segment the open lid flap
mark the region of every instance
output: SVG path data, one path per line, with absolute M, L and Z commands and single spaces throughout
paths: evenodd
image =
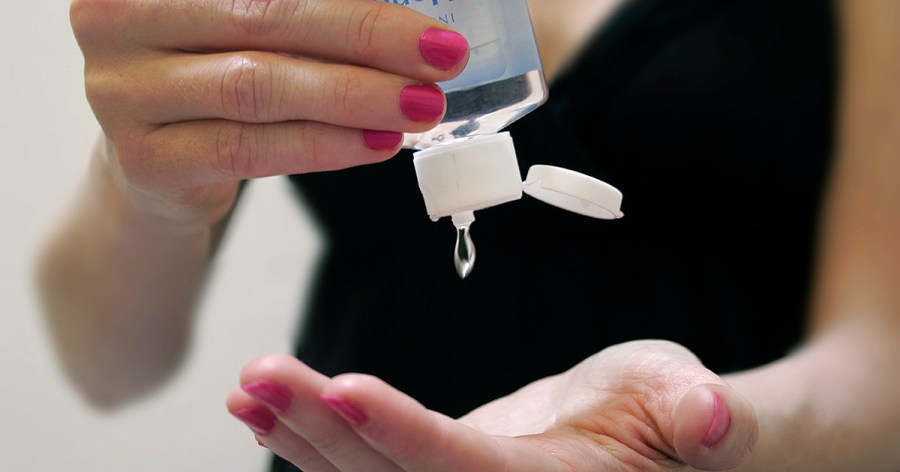
M 539 200 L 566 210 L 587 216 L 602 219 L 616 219 L 624 216 L 620 209 L 623 196 L 618 189 L 600 180 L 568 169 L 553 166 L 541 165 L 535 165 L 530 168 L 523 185 L 523 192 Z

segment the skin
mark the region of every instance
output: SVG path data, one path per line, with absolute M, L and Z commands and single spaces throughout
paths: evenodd
M 598 30 L 614 11 L 618 7 L 628 0 L 560 0 L 552 2 L 529 0 L 529 8 L 541 55 L 545 77 L 551 81 L 562 72 L 577 58 L 583 47 L 594 31 Z
M 261 380 L 283 386 L 291 392 L 290 406 L 282 409 L 238 388 L 228 398 L 228 409 L 238 414 L 249 409 L 265 408 L 278 416 L 273 426 L 256 427 L 257 440 L 306 471 L 455 471 L 466 470 L 517 471 L 626 470 L 687 470 L 685 462 L 707 470 L 721 470 L 738 464 L 749 454 L 757 435 L 755 412 L 748 402 L 734 393 L 718 376 L 704 368 L 690 352 L 677 344 L 661 341 L 635 341 L 606 349 L 562 374 L 542 379 L 504 398 L 488 403 L 457 421 L 430 410 L 376 378 L 359 374 L 347 374 L 329 379 L 289 356 L 266 356 L 249 363 L 242 372 L 241 383 L 248 386 Z M 711 448 L 703 444 L 714 417 L 714 394 L 728 406 L 732 428 Z M 348 420 L 322 400 L 340 398 L 359 410 Z
M 417 122 L 404 116 L 398 102 L 403 87 L 448 80 L 465 67 L 465 57 L 448 70 L 425 63 L 417 46 L 423 31 L 441 24 L 409 10 L 361 0 L 195 1 L 74 0 L 70 9 L 72 26 L 85 58 L 85 92 L 104 133 L 92 155 L 87 185 L 43 252 L 38 270 L 39 286 L 48 324 L 65 371 L 90 402 L 107 409 L 153 390 L 173 372 L 187 348 L 194 309 L 243 180 L 273 175 L 326 171 L 383 161 L 398 152 L 400 145 L 375 151 L 365 144 L 364 131 L 419 132 L 432 128 L 441 118 Z
M 846 0 L 841 4 L 844 62 L 839 146 L 827 201 L 808 342 L 791 356 L 755 370 L 720 377 L 706 369 L 683 347 L 660 341 L 641 341 L 609 347 L 562 374 L 542 379 L 505 398 L 490 403 L 455 421 L 429 410 L 379 380 L 360 374 L 346 374 L 329 380 L 291 357 L 267 356 L 249 363 L 240 376 L 243 387 L 261 380 L 286 387 L 292 401 L 282 410 L 267 403 L 255 391 L 236 388 L 227 399 L 231 413 L 261 408 L 271 413 L 273 423 L 255 431 L 259 440 L 276 453 L 310 471 L 390 470 L 395 471 L 492 470 L 506 471 L 689 470 L 893 471 L 900 467 L 900 433 L 895 426 L 900 423 L 900 293 L 895 289 L 900 277 L 900 165 L 900 64 L 896 46 L 900 44 L 900 0 Z M 710 447 L 703 441 L 716 426 L 714 394 L 722 400 L 730 419 L 724 438 Z
M 273 451 L 309 471 L 575 470 L 843 470 L 890 471 L 900 468 L 900 368 L 900 290 L 900 158 L 900 54 L 900 0 L 842 0 L 841 9 L 844 53 L 838 147 L 826 204 L 808 341 L 789 357 L 751 371 L 722 376 L 707 370 L 686 348 L 664 341 L 639 341 L 609 347 L 559 375 L 540 380 L 456 420 L 428 411 L 409 397 L 374 378 L 353 373 L 329 379 L 290 357 L 268 356 L 249 362 L 227 404 L 236 417 L 250 411 L 269 420 L 265 428 L 251 424 L 259 439 Z M 174 370 L 190 337 L 190 320 L 218 241 L 243 179 L 284 173 L 330 170 L 387 159 L 396 149 L 375 151 L 364 146 L 361 130 L 421 131 L 435 124 L 409 121 L 398 110 L 396 98 L 403 85 L 448 79 L 464 66 L 442 71 L 424 63 L 416 47 L 421 32 L 435 23 L 405 10 L 363 0 L 200 1 L 75 0 L 72 5 L 73 28 L 85 55 L 87 95 L 105 133 L 92 159 L 89 184 L 41 259 L 40 284 L 49 324 L 68 374 L 90 401 L 110 407 L 151 391 Z M 262 383 L 285 393 L 278 405 L 248 386 Z M 562 51 L 577 48 L 580 38 L 564 36 Z

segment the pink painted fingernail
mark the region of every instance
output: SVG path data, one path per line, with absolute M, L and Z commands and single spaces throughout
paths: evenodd
M 363 130 L 363 139 L 366 146 L 373 150 L 386 150 L 395 148 L 401 144 L 403 138 L 403 134 L 399 132 L 372 130 Z
M 290 389 L 279 383 L 264 379 L 258 379 L 242 385 L 242 389 L 253 397 L 280 412 L 287 410 L 290 406 L 293 400 L 293 395 Z
M 718 394 L 713 394 L 714 400 L 714 415 L 710 426 L 702 442 L 705 447 L 710 448 L 714 447 L 722 441 L 726 435 L 731 425 L 731 417 L 727 407 L 721 398 Z
M 450 69 L 459 63 L 465 56 L 469 48 L 468 42 L 465 37 L 456 32 L 445 29 L 432 27 L 424 31 L 419 40 L 419 48 L 421 56 L 426 62 L 439 69 L 446 70 Z
M 253 408 L 248 408 L 236 411 L 231 414 L 246 424 L 251 430 L 257 434 L 264 436 L 270 433 L 274 428 L 277 420 L 274 414 L 264 407 L 257 407 Z
M 368 418 L 362 410 L 348 402 L 344 399 L 340 397 L 331 395 L 322 395 L 321 398 L 337 413 L 352 425 L 358 427 L 368 422 Z
M 445 98 L 443 93 L 438 87 L 431 85 L 411 85 L 403 88 L 400 94 L 400 108 L 402 113 L 410 120 L 420 122 L 425 122 L 436 121 L 443 115 L 445 107 Z

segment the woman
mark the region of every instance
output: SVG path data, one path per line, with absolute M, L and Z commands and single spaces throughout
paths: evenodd
M 551 85 L 551 102 L 513 126 L 521 164 L 556 163 L 600 177 L 624 190 L 626 219 L 605 225 L 525 202 L 485 211 L 478 224 L 479 267 L 465 283 L 455 280 L 441 245 L 447 229 L 423 218 L 407 158 L 323 175 L 310 173 L 382 161 L 398 152 L 402 132 L 426 131 L 443 116 L 444 98 L 427 84 L 455 77 L 465 65 L 466 43 L 439 23 L 385 2 L 354 0 L 142 3 L 77 0 L 72 7 L 73 25 L 85 55 L 89 98 L 105 133 L 92 164 L 93 185 L 45 256 L 43 270 L 48 313 L 57 336 L 61 358 L 78 385 L 96 402 L 117 403 L 159 383 L 181 358 L 194 301 L 244 178 L 293 173 L 331 242 L 298 355 L 308 363 L 277 355 L 250 362 L 228 408 L 254 430 L 262 443 L 303 470 L 602 470 L 606 469 L 891 470 L 900 465 L 896 444 L 900 302 L 893 287 L 900 278 L 899 165 L 892 153 L 900 132 L 898 1 L 845 1 L 840 4 L 840 81 L 833 80 L 835 50 L 829 6 L 811 2 L 632 1 L 616 9 L 603 2 L 531 2 Z M 455 420 L 450 420 L 526 384 L 530 385 Z M 839 109 L 835 138 L 831 138 L 832 109 Z

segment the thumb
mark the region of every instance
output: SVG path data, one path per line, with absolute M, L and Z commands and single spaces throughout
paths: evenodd
M 733 468 L 742 463 L 755 445 L 758 435 L 758 425 L 755 411 L 748 401 L 733 389 L 727 386 L 715 384 L 700 384 L 687 391 L 675 407 L 673 414 L 673 442 L 677 455 L 684 463 L 702 470 L 725 470 Z

